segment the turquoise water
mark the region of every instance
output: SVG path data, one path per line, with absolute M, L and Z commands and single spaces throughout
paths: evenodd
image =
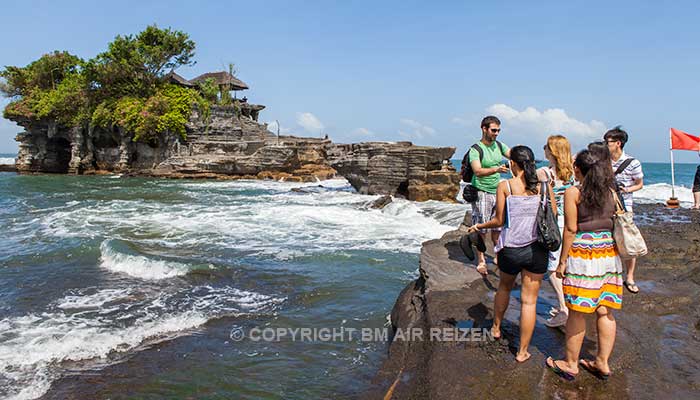
M 256 181 L 225 182 L 147 179 L 112 176 L 19 175 L 0 172 L 0 224 L 4 231 L 0 254 L 0 398 L 177 398 L 192 397 L 253 399 L 266 398 L 348 398 L 365 389 L 385 356 L 385 342 L 353 340 L 327 342 L 322 340 L 265 342 L 232 340 L 232 330 L 249 331 L 254 328 L 382 328 L 400 290 L 416 276 L 421 242 L 440 236 L 458 224 L 465 212 L 464 205 L 429 202 L 420 204 L 398 200 L 382 210 L 369 210 L 366 204 L 378 197 L 357 195 L 344 180 L 323 181 L 324 186 Z M 291 192 L 294 186 L 307 186 L 309 193 Z

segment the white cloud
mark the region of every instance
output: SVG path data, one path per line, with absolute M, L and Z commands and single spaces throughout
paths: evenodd
M 278 129 L 278 125 L 276 121 L 270 121 L 266 122 L 268 125 L 267 130 L 275 134 L 277 134 Z M 291 133 L 291 129 L 281 126 L 279 130 L 280 135 L 285 135 Z
M 300 126 L 305 130 L 310 133 L 319 134 L 325 128 L 324 125 L 316 116 L 309 112 L 305 112 L 301 113 L 297 113 L 297 117 L 296 122 Z
M 504 141 L 510 144 L 520 140 L 529 144 L 544 142 L 549 135 L 558 134 L 564 135 L 574 144 L 579 147 L 593 140 L 600 139 L 607 129 L 603 122 L 596 120 L 584 122 L 569 116 L 564 109 L 556 108 L 547 109 L 540 111 L 533 107 L 527 107 L 523 110 L 519 111 L 505 104 L 493 104 L 486 109 L 487 113 L 495 115 L 501 119 L 504 136 Z
M 373 132 L 366 128 L 358 128 L 353 131 L 350 133 L 354 136 L 362 136 L 367 137 L 374 136 L 374 132 Z
M 465 119 L 460 117 L 453 117 L 451 120 L 451 122 L 458 125 L 467 127 L 471 127 L 472 123 Z
M 432 136 L 436 134 L 436 130 L 430 126 L 426 125 L 414 120 L 410 119 L 401 119 L 400 122 L 411 130 L 399 130 L 399 135 L 407 139 L 422 139 L 428 136 Z

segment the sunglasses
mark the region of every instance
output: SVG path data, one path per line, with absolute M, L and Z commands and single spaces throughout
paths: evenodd
M 501 129 L 497 128 L 492 128 L 489 130 L 493 133 L 497 133 L 501 131 Z

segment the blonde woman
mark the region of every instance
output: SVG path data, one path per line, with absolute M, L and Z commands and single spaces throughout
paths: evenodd
M 550 183 L 556 200 L 558 212 L 558 223 L 560 231 L 563 232 L 564 226 L 564 212 L 563 208 L 564 198 L 564 192 L 575 184 L 571 147 L 569 141 L 563 135 L 551 135 L 548 139 L 544 149 L 545 156 L 549 162 L 549 166 L 537 169 L 539 181 Z M 557 295 L 558 307 L 551 310 L 552 317 L 546 321 L 545 325 L 553 328 L 565 325 L 568 317 L 568 309 L 565 303 L 562 283 L 562 279 L 557 277 L 555 273 L 559 262 L 561 251 L 561 246 L 557 251 L 549 253 L 548 273 L 550 282 Z

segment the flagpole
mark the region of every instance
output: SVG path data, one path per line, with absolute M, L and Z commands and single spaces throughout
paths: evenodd
M 671 164 L 672 184 L 672 195 L 670 199 L 668 199 L 666 203 L 668 208 L 679 208 L 680 204 L 678 200 L 675 195 L 675 173 L 674 166 L 673 149 L 673 145 L 672 132 L 669 128 L 669 137 L 670 149 L 669 147 Z
M 673 148 L 672 139 L 672 134 L 670 128 L 669 131 L 670 151 L 671 168 L 672 178 L 672 198 L 676 199 L 675 194 L 675 179 L 674 162 L 673 151 L 672 146 Z

